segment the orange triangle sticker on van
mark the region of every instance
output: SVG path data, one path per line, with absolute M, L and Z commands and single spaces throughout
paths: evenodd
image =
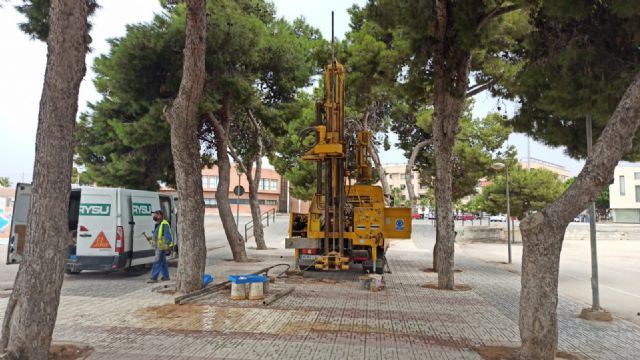
M 111 246 L 106 237 L 103 231 L 101 231 L 94 241 L 90 247 L 91 248 L 111 248 Z

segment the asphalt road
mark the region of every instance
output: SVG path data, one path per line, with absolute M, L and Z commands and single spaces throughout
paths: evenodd
M 640 241 L 628 240 L 598 242 L 598 248 L 600 303 L 602 307 L 613 313 L 613 315 L 640 324 L 640 256 Z M 560 294 L 567 296 L 590 307 L 592 303 L 591 276 L 591 258 L 589 241 L 574 240 L 564 242 L 561 256 L 559 286 Z M 456 253 L 491 262 L 507 271 L 520 273 L 522 252 L 521 244 L 512 244 L 512 264 L 506 264 L 508 257 L 506 244 L 472 243 L 474 244 L 456 244 Z M 421 248 L 432 250 L 435 239 L 435 231 L 433 226 L 426 223 L 414 222 L 414 241 Z

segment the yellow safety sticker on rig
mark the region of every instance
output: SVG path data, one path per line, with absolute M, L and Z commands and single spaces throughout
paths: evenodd
M 106 249 L 110 249 L 111 245 L 107 239 L 103 231 L 101 231 L 94 241 L 90 247 L 91 248 L 96 248 L 100 249 L 102 248 Z

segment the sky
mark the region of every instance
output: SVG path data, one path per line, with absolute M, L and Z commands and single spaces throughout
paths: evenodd
M 11 0 L 0 9 L 0 75 L 0 177 L 9 177 L 13 183 L 20 181 L 31 181 L 34 158 L 38 110 L 46 61 L 46 44 L 32 39 L 18 29 L 17 24 L 25 20 L 13 7 L 19 0 Z M 87 109 L 87 102 L 97 102 L 100 98 L 93 85 L 94 74 L 91 69 L 95 57 L 109 52 L 107 39 L 125 35 L 127 24 L 150 21 L 161 10 L 158 0 L 110 0 L 99 2 L 101 6 L 91 20 L 93 27 L 91 34 L 93 51 L 86 57 L 87 73 L 81 85 L 79 100 L 79 113 Z M 347 1 L 341 0 L 306 1 L 298 0 L 274 0 L 278 15 L 289 20 L 302 16 L 312 25 L 320 29 L 326 39 L 331 37 L 331 10 L 335 11 L 335 35 L 341 39 L 349 28 L 349 18 L 347 10 L 353 3 L 364 5 L 366 0 Z M 555 163 L 566 167 L 572 175 L 577 175 L 584 163 L 566 157 L 561 149 L 552 149 L 534 141 L 530 141 L 531 157 Z M 497 110 L 498 100 L 484 93 L 475 96 L 476 104 L 473 113 L 476 118 Z M 509 139 L 509 143 L 517 148 L 519 157 L 523 159 L 527 156 L 527 137 L 521 134 L 513 134 Z M 394 149 L 381 153 L 382 163 L 406 163 L 403 151 Z M 506 111 L 511 115 L 515 110 L 515 104 L 505 104 Z M 392 136 L 392 141 L 398 137 Z

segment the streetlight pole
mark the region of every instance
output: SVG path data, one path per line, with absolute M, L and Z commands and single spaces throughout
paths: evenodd
M 600 306 L 599 295 L 598 267 L 597 254 L 596 231 L 596 219 L 595 202 L 592 202 L 589 207 L 590 229 L 591 264 L 592 272 L 591 282 L 592 290 L 592 310 L 597 311 L 601 310 Z M 591 115 L 587 115 L 586 121 L 587 151 L 588 155 L 591 155 L 592 149 L 592 119 Z
M 512 262 L 511 239 L 511 225 L 510 202 L 509 179 L 508 167 L 505 165 L 506 196 L 507 216 L 507 234 L 508 256 L 508 263 L 511 264 Z
M 508 168 L 504 163 L 496 162 L 491 165 L 492 169 L 499 170 L 505 169 L 506 198 L 507 216 L 507 234 L 508 256 L 508 263 L 511 264 L 512 262 L 511 239 L 511 225 L 510 202 L 509 181 Z

